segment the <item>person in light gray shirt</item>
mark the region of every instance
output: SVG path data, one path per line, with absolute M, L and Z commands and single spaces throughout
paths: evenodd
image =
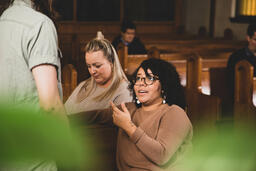
M 6 9 L 1 9 L 0 24 L 0 71 L 1 75 L 0 80 L 0 92 L 1 102 L 7 103 L 13 107 L 21 107 L 27 105 L 31 105 L 39 112 L 41 108 L 46 111 L 54 111 L 62 119 L 67 123 L 67 118 L 61 98 L 62 91 L 61 89 L 60 60 L 58 56 L 58 49 L 57 34 L 54 23 L 51 19 L 53 15 L 52 1 L 44 0 L 6 0 L 6 4 L 2 5 Z M 57 170 L 55 162 L 45 161 L 34 159 L 30 161 L 22 161 L 16 162 L 10 166 L 3 166 L 1 163 L 0 170 L 3 171 L 9 171 L 13 170 L 26 171 L 37 171 L 41 170 L 48 171 L 55 171 Z

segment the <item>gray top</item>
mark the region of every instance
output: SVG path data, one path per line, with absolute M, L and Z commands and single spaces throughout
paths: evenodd
M 82 101 L 81 102 L 77 102 L 77 97 L 78 93 L 85 83 L 90 80 L 85 80 L 78 85 L 71 95 L 67 100 L 65 104 L 65 109 L 66 107 L 67 114 L 71 114 L 80 112 L 85 111 L 89 111 L 99 109 L 104 109 L 110 107 L 110 101 L 117 105 L 121 104 L 123 102 L 130 102 L 132 101 L 132 97 L 130 92 L 128 89 L 128 84 L 126 81 L 122 81 L 118 88 L 116 90 L 112 97 L 104 99 L 100 101 L 99 102 L 94 100 L 94 98 L 101 94 L 104 90 L 104 88 L 97 86 L 95 90 L 87 97 Z M 85 91 L 87 90 L 82 90 Z
M 43 64 L 50 64 L 56 66 L 58 69 L 58 86 L 61 95 L 60 64 L 60 60 L 58 56 L 58 46 L 56 29 L 52 21 L 48 17 L 33 9 L 32 5 L 30 0 L 15 0 L 12 6 L 11 6 L 0 16 L 0 71 L 1 75 L 0 80 L 0 100 L 10 103 L 13 107 L 18 106 L 23 106 L 26 104 L 34 105 L 39 110 L 39 100 L 36 85 L 31 71 L 33 67 Z M 48 171 L 56 171 L 57 169 L 55 163 L 51 161 L 46 161 L 34 160 L 28 162 L 22 161 L 11 166 L 0 166 L 0 171 L 28 171 L 32 170 L 41 171 L 39 170 Z
M 61 90 L 60 69 L 60 60 L 58 56 L 58 46 L 56 29 L 52 21 L 48 17 L 33 9 L 30 0 L 15 0 L 12 6 L 7 9 L 0 17 L 0 71 L 1 75 L 0 80 L 0 94 L 2 98 L 5 94 L 4 100 L 15 105 L 21 105 L 25 103 L 38 105 L 39 101 L 36 85 L 32 74 L 31 69 L 36 66 L 42 64 L 50 64 L 55 65 L 58 69 L 58 84 L 61 96 L 62 96 Z

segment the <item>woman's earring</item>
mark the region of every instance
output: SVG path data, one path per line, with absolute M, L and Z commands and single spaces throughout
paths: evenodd
M 165 104 L 166 104 L 166 97 L 163 90 L 162 91 L 162 99 L 163 97 L 162 103 Z
M 165 97 L 162 102 L 163 104 L 167 104 L 166 103 Z
M 136 103 L 139 104 L 140 104 L 140 102 L 136 96 Z

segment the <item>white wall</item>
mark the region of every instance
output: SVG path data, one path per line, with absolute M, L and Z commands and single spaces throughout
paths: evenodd
M 184 22 L 186 29 L 187 32 L 193 34 L 197 34 L 198 30 L 200 26 L 204 26 L 206 27 L 208 32 L 209 32 L 210 8 L 210 0 L 184 0 L 185 13 Z M 233 30 L 234 38 L 240 40 L 244 40 L 246 35 L 246 31 L 248 24 L 235 23 L 231 23 L 230 21 L 231 9 L 232 0 L 216 0 L 215 22 L 215 28 L 214 37 L 223 37 L 224 31 L 225 28 L 229 28 Z
M 232 0 L 216 0 L 216 4 L 215 21 L 215 34 L 214 32 L 215 37 L 222 37 L 224 32 L 225 27 L 226 28 L 228 28 L 232 29 L 234 36 L 235 39 L 241 40 L 245 40 L 246 32 L 248 24 L 234 23 L 230 22 L 231 10 L 231 6 Z
M 197 34 L 200 26 L 205 26 L 207 29 L 207 33 L 209 30 L 209 25 L 210 7 L 210 0 L 186 0 L 184 1 L 185 9 L 185 23 L 186 31 L 189 33 L 193 34 Z

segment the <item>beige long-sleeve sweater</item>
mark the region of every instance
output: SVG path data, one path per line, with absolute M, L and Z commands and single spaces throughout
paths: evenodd
M 90 95 L 80 102 L 77 102 L 78 95 L 80 90 L 87 91 L 82 87 L 90 80 L 88 79 L 79 84 L 67 100 L 65 104 L 65 108 L 67 112 L 67 114 L 72 114 L 85 111 L 89 111 L 101 109 L 105 109 L 110 107 L 110 101 L 112 101 L 115 105 L 119 105 L 123 102 L 130 102 L 132 101 L 132 97 L 130 92 L 128 89 L 128 82 L 126 81 L 122 81 L 118 87 L 115 92 L 110 98 L 106 98 L 100 101 L 96 101 L 93 99 L 103 93 L 106 89 L 101 87 L 96 87 L 95 89 Z
M 192 132 L 192 127 L 191 123 L 183 109 L 176 105 L 169 106 L 166 104 L 162 104 L 157 110 L 151 111 L 145 111 L 141 108 L 137 108 L 134 103 L 127 103 L 126 105 L 131 115 L 132 120 L 137 127 L 135 132 L 130 138 L 123 129 L 119 129 L 117 147 L 117 166 L 120 171 L 140 171 L 144 170 L 161 171 L 165 170 L 172 171 L 176 171 L 176 167 L 178 167 L 182 160 L 183 155 L 191 146 Z M 86 121 L 90 122 L 111 123 L 112 121 L 112 113 L 111 109 L 104 110 L 84 113 L 82 114 L 86 116 Z

